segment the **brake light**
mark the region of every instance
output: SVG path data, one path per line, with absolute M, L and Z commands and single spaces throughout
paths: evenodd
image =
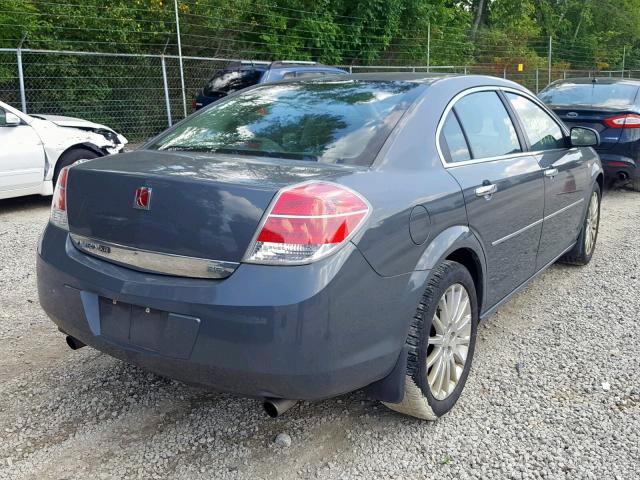
M 195 98 L 192 102 L 192 110 L 194 113 L 197 109 L 197 101 Z
M 52 202 L 50 219 L 53 224 L 68 231 L 67 203 L 66 192 L 68 180 L 68 173 L 69 167 L 65 167 L 60 171 L 54 192 Z
M 640 115 L 634 114 L 625 114 L 607 118 L 603 122 L 607 127 L 616 129 L 633 128 L 640 128 Z
M 276 197 L 245 256 L 245 261 L 250 263 L 271 264 L 303 264 L 312 262 L 332 254 L 344 245 L 362 225 L 370 213 L 370 206 L 362 196 L 344 187 L 335 184 L 323 182 L 308 182 L 284 189 Z

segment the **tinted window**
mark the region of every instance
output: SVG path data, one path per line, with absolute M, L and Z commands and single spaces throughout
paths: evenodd
M 297 72 L 296 74 L 296 78 L 307 78 L 309 77 L 321 75 L 325 75 L 325 71 L 307 71 L 305 72 Z
M 489 91 L 471 94 L 464 97 L 455 104 L 455 110 L 466 134 L 473 158 L 487 158 L 521 152 L 519 141 L 514 127 L 505 107 L 496 92 Z
M 449 153 L 449 157 L 448 161 L 452 163 L 470 160 L 471 156 L 468 148 L 467 143 L 458 121 L 453 112 L 450 112 L 444 124 L 442 131 L 442 136 L 445 146 Z
M 304 78 L 312 77 L 317 76 L 321 76 L 326 74 L 326 72 L 322 71 L 305 71 L 303 72 L 288 72 L 283 75 L 283 79 Z
M 565 147 L 565 141 L 563 132 L 556 122 L 539 106 L 522 96 L 517 94 L 507 93 L 507 97 L 520 119 L 533 151 L 548 150 Z
M 224 100 L 192 116 L 157 140 L 150 148 L 162 150 L 186 150 L 287 158 L 369 166 L 389 134 L 405 111 L 423 87 L 419 83 L 365 81 L 327 82 L 311 81 L 264 85 Z
M 4 126 L 5 124 L 6 126 L 6 113 L 4 109 L 0 108 L 0 125 Z
M 207 84 L 204 89 L 204 95 L 210 95 L 221 92 L 227 94 L 259 83 L 262 73 L 261 71 L 253 70 L 239 70 L 231 71 L 225 70 L 217 73 Z
M 540 92 L 539 97 L 547 104 L 557 106 L 576 106 L 624 109 L 634 104 L 638 91 L 638 87 L 634 85 L 622 84 L 607 84 L 601 83 L 579 84 L 567 82 L 551 86 L 544 91 Z

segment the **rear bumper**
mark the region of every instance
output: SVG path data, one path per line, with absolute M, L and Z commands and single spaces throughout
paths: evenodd
M 384 377 L 392 371 L 405 341 L 409 321 L 415 311 L 423 285 L 420 281 L 429 272 L 385 278 L 377 275 L 352 243 L 335 255 L 314 264 L 297 267 L 273 267 L 242 264 L 229 278 L 223 280 L 193 279 L 141 273 L 88 256 L 75 248 L 64 231 L 49 225 L 43 234 L 37 262 L 39 298 L 43 308 L 60 329 L 99 350 L 162 375 L 190 383 L 250 396 L 301 399 L 320 399 L 358 389 Z M 131 308 L 127 315 L 117 312 L 118 308 Z
M 621 172 L 622 173 L 626 174 L 628 178 L 640 177 L 640 162 L 626 156 L 611 153 L 599 152 L 604 171 L 606 176 L 612 178 L 618 178 Z

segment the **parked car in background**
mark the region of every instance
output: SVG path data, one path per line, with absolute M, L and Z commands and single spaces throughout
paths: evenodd
M 344 70 L 312 62 L 298 61 L 286 61 L 266 62 L 242 61 L 233 63 L 223 69 L 218 71 L 197 94 L 192 106 L 195 111 L 233 92 L 261 83 L 291 79 L 299 79 L 314 76 L 345 74 Z
M 591 260 L 597 239 L 603 172 L 596 152 L 598 133 L 588 128 L 567 128 L 531 93 L 515 83 L 496 78 L 476 76 L 431 77 L 413 74 L 346 75 L 342 81 L 326 78 L 259 85 L 230 96 L 174 126 L 135 152 L 94 160 L 63 169 L 56 188 L 51 218 L 40 242 L 37 264 L 39 297 L 42 307 L 64 333 L 71 348 L 89 345 L 124 360 L 183 381 L 262 398 L 268 414 L 276 416 L 298 399 L 322 399 L 362 388 L 394 410 L 425 419 L 435 419 L 450 410 L 460 396 L 471 367 L 478 323 L 557 259 L 583 266 Z
M 121 152 L 127 142 L 126 138 L 105 126 L 77 118 L 51 115 L 27 115 L 0 101 L 0 199 L 34 194 L 51 195 L 60 171 L 80 159 L 90 159 Z
M 580 78 L 556 81 L 539 93 L 539 97 L 569 126 L 584 126 L 593 128 L 600 133 L 601 143 L 596 149 L 600 155 L 606 175 L 611 179 L 629 181 L 635 190 L 640 191 L 640 80 L 603 78 Z

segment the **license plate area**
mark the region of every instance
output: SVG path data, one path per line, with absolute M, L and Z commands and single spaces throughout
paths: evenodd
M 199 318 L 164 311 L 117 301 L 100 296 L 99 302 L 101 335 L 112 342 L 124 345 L 130 345 L 139 349 L 148 350 L 163 356 L 185 359 L 189 358 L 197 337 L 200 324 Z

